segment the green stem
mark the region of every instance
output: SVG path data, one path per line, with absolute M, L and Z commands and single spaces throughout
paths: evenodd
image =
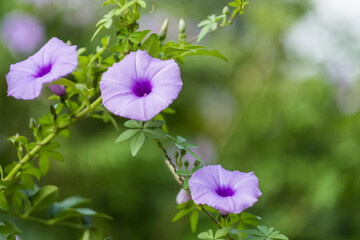
M 4 181 L 8 181 L 12 180 L 19 170 L 28 162 L 33 159 L 33 158 L 44 146 L 48 144 L 57 136 L 60 131 L 65 129 L 69 127 L 72 123 L 76 122 L 76 121 L 85 117 L 90 113 L 100 104 L 101 104 L 102 100 L 101 96 L 95 100 L 91 105 L 78 113 L 72 118 L 71 118 L 66 122 L 60 125 L 56 128 L 54 132 L 51 133 L 44 139 L 33 149 L 22 158 L 17 164 L 4 179 Z

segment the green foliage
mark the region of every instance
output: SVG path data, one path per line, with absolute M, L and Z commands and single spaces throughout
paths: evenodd
M 1 191 L 0 194 L 0 212 L 8 212 L 9 208 L 8 203 L 3 193 Z
M 248 234 L 248 239 L 251 240 L 270 240 L 274 239 L 287 240 L 289 239 L 284 235 L 279 233 L 281 232 L 279 231 L 274 231 L 274 228 L 272 227 L 268 227 L 260 225 L 256 227 L 258 228 L 256 229 L 249 229 L 241 231 L 247 234 Z
M 231 227 L 227 227 L 219 229 L 215 232 L 215 236 L 214 234 L 212 230 L 213 229 L 209 229 L 208 231 L 200 233 L 197 237 L 200 239 L 215 240 L 224 240 L 223 236 L 224 237 L 231 231 Z
M 126 130 L 116 139 L 115 144 L 131 138 L 130 145 L 130 149 L 133 156 L 135 156 L 141 148 L 145 142 L 146 136 L 153 139 L 165 139 L 166 135 L 161 128 L 166 122 L 159 120 L 151 120 L 144 122 L 133 120 L 129 120 L 124 123 L 124 126 L 131 129 Z

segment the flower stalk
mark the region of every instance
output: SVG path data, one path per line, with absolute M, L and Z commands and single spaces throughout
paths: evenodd
M 100 96 L 89 106 L 82 110 L 81 111 L 81 107 L 78 109 L 79 113 L 78 113 L 72 118 L 71 118 L 66 122 L 60 125 L 51 133 L 37 145 L 37 146 L 24 156 L 3 180 L 4 181 L 9 181 L 13 180 L 16 175 L 26 163 L 32 160 L 36 154 L 42 150 L 44 146 L 45 146 L 51 142 L 62 130 L 66 129 L 73 123 L 85 117 L 94 110 L 97 106 L 101 104 L 102 100 L 101 96 Z

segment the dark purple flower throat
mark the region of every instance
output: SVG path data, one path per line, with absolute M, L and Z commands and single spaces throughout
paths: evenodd
M 135 82 L 132 88 L 132 92 L 138 97 L 143 97 L 151 93 L 152 87 L 151 83 L 148 81 L 135 81 Z
M 52 68 L 52 64 L 47 64 L 49 65 L 46 65 L 40 68 L 37 73 L 36 76 L 38 78 L 42 77 L 50 72 Z
M 221 186 L 217 188 L 216 191 L 217 194 L 222 197 L 230 197 L 234 195 L 235 193 L 235 192 L 232 188 L 228 187 L 223 187 Z

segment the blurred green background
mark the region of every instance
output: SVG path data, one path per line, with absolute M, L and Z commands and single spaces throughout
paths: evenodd
M 265 225 L 272 226 L 294 240 L 332 240 L 339 239 L 360 240 L 360 100 L 359 67 L 360 60 L 359 3 L 355 0 L 335 1 L 251 0 L 244 14 L 230 26 L 206 37 L 203 43 L 222 52 L 228 58 L 229 63 L 209 57 L 189 57 L 181 67 L 184 88 L 172 107 L 178 112 L 174 115 L 169 115 L 167 120 L 172 133 L 196 140 L 226 168 L 245 172 L 254 171 L 260 180 L 260 188 L 263 194 L 249 212 L 261 216 Z M 60 200 L 75 194 L 92 199 L 91 208 L 110 214 L 115 220 L 98 222 L 106 236 L 116 239 L 178 240 L 195 239 L 185 218 L 175 224 L 170 222 L 176 211 L 175 198 L 179 188 L 165 166 L 161 152 L 152 141 L 147 142 L 145 147 L 134 159 L 130 154 L 128 143 L 113 144 L 119 134 L 111 124 L 103 124 L 95 119 L 87 119 L 71 127 L 69 139 L 60 139 L 64 162 L 52 161 L 50 172 L 38 185 L 52 184 L 60 187 Z M 46 4 L 37 4 L 24 0 L 2 0 L 0 6 L 0 22 L 12 10 L 30 13 L 44 25 L 48 39 L 54 36 L 88 48 L 87 54 L 94 50 L 99 38 L 90 43 L 95 23 L 106 11 L 100 7 L 102 0 L 60 0 Z M 31 116 L 37 118 L 48 112 L 48 93 L 44 90 L 41 98 L 31 101 L 18 100 L 6 96 L 7 87 L 5 78 L 10 64 L 23 60 L 28 56 L 11 52 L 5 43 L 0 43 L 0 164 L 16 160 L 16 154 L 7 137 L 18 132 L 30 136 L 28 120 Z M 146 19 L 140 24 L 140 28 L 150 28 L 156 31 L 166 17 L 170 17 L 169 39 L 176 39 L 178 18 L 185 17 L 189 40 L 198 33 L 196 24 L 212 13 L 220 14 L 226 0 L 156 0 L 154 13 L 150 15 L 151 1 L 147 1 L 149 7 L 143 12 Z M 15 220 L 23 231 L 22 240 L 61 239 L 78 239 L 81 233 L 64 227 L 47 227 L 34 223 Z M 206 216 L 202 216 L 198 231 L 215 228 Z M 125 120 L 117 118 L 119 125 Z

